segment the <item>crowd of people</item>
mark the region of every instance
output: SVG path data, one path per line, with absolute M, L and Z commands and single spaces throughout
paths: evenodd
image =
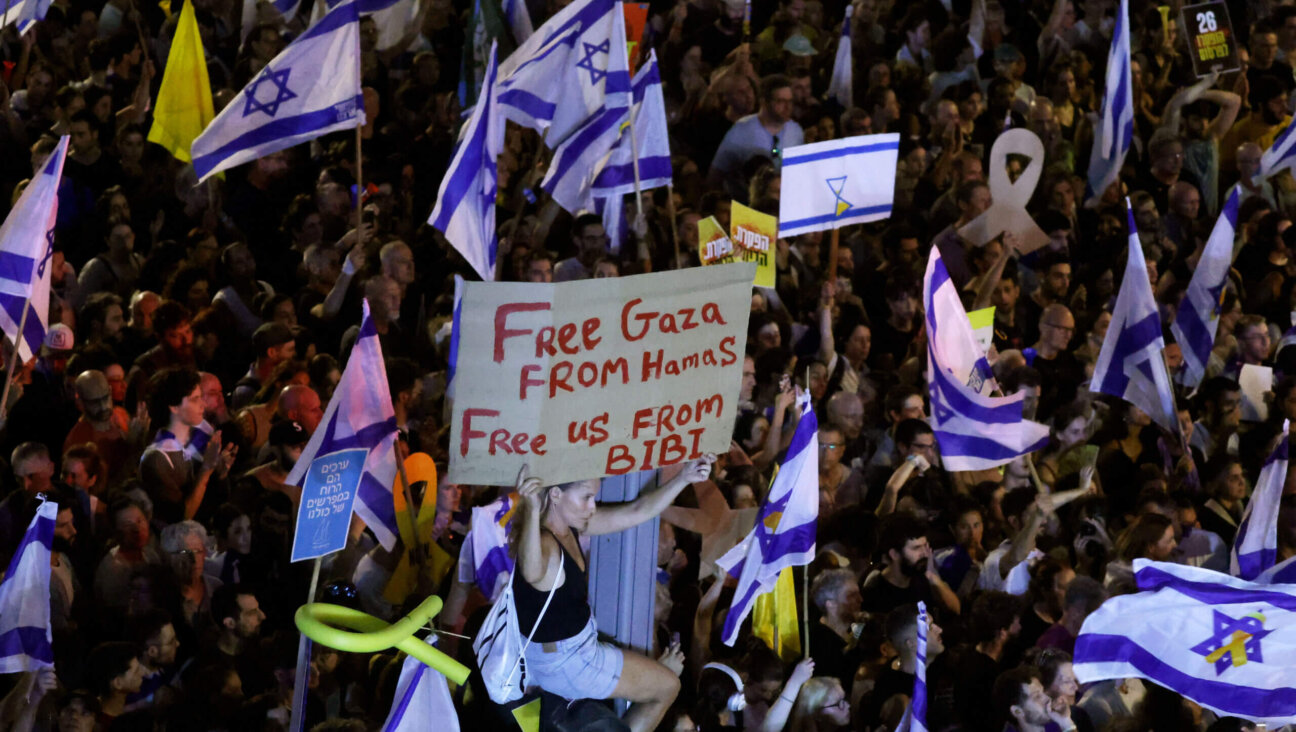
M 735 584 L 714 566 L 717 537 L 691 530 L 668 508 L 660 525 L 653 661 L 597 643 L 582 615 L 535 620 L 536 608 L 563 571 L 568 604 L 584 602 L 581 533 L 630 525 L 598 512 L 588 483 L 544 492 L 535 481 L 518 486 L 532 513 L 514 548 L 526 587 L 517 600 L 549 647 L 584 638 L 582 669 L 533 663 L 550 699 L 632 697 L 638 705 L 626 720 L 634 730 L 894 730 L 914 690 L 920 601 L 926 605 L 927 730 L 1245 730 L 1168 690 L 1135 678 L 1078 686 L 1070 658 L 1083 621 L 1110 596 L 1134 591 L 1130 564 L 1140 557 L 1224 570 L 1250 489 L 1296 404 L 1296 352 L 1282 335 L 1296 323 L 1296 180 L 1257 177 L 1261 154 L 1290 123 L 1296 76 L 1296 6 L 1271 0 L 1228 2 L 1241 70 L 1195 77 L 1177 2 L 1167 16 L 1146 0 L 1129 2 L 1135 137 L 1119 181 L 1086 208 L 1086 177 L 1117 6 L 1113 0 L 856 0 L 842 40 L 843 0 L 651 0 L 644 44 L 657 50 L 670 126 L 674 188 L 643 192 L 644 220 L 612 233 L 594 213 L 561 211 L 538 187 L 547 159 L 537 134 L 510 124 L 499 166 L 499 279 L 548 283 L 697 267 L 698 220 L 713 216 L 727 229 L 732 201 L 777 215 L 782 149 L 809 142 L 882 132 L 901 134 L 891 218 L 842 230 L 834 264 L 823 232 L 777 240 L 777 287 L 754 290 L 733 444 L 727 454 L 689 465 L 665 496 L 677 510 L 717 503 L 736 513 L 759 506 L 795 429 L 795 389 L 809 391 L 820 423 L 818 557 L 807 568 L 809 661 L 775 654 L 745 628 L 732 648 L 718 640 Z M 146 138 L 180 3 L 56 0 L 28 33 L 0 33 L 0 192 L 11 205 L 63 135 L 70 136 L 53 242 L 48 336 L 11 374 L 1 441 L 0 561 L 9 562 L 42 498 L 58 503 L 50 586 L 54 669 L 3 676 L 0 726 L 19 730 L 287 730 L 295 685 L 307 684 L 306 725 L 321 732 L 378 729 L 392 704 L 400 658 L 314 648 L 308 679 L 296 679 L 295 609 L 308 599 L 311 566 L 288 562 L 301 489 L 284 484 L 340 378 L 367 298 L 383 352 L 403 453 L 427 453 L 445 473 L 451 431 L 443 416 L 454 275 L 473 271 L 427 220 L 463 119 L 457 81 L 474 43 L 467 0 L 422 0 L 405 37 L 384 48 L 373 18 L 362 20 L 363 180 L 356 186 L 356 136 L 349 131 L 266 156 L 207 183 Z M 1125 268 L 1127 196 L 1164 324 L 1171 323 L 1217 216 L 1232 191 L 1238 194 L 1235 259 L 1205 380 L 1177 392 L 1181 435 L 1166 433 L 1138 408 L 1087 389 Z M 1047 448 L 995 471 L 946 472 L 928 417 L 921 276 L 934 245 L 969 310 L 995 306 L 991 360 L 1003 392 L 1027 391 L 1026 416 L 1052 427 Z M 461 557 L 469 512 L 511 489 L 418 481 L 414 492 L 436 505 L 435 544 L 404 591 L 391 588 L 407 552 L 386 550 L 355 520 L 346 550 L 326 560 L 316 597 L 393 620 L 432 592 L 450 598 L 438 626 L 471 637 L 489 606 Z M 282 19 L 269 3 L 193 0 L 218 110 L 304 27 L 313 9 Z M 1010 176 L 1039 163 L 1044 171 L 1027 207 L 1049 243 L 1024 255 L 1011 236 L 973 247 L 957 231 L 990 207 L 989 150 L 1005 128 L 1027 128 L 1043 142 L 1043 161 L 1008 158 Z M 603 702 L 546 705 L 545 729 L 623 729 Z M 464 730 L 511 724 L 478 688 L 454 692 Z M 838 43 L 852 44 L 852 102 L 826 95 Z M 1272 367 L 1272 390 L 1243 404 L 1243 367 Z M 1296 555 L 1296 505 L 1282 501 L 1278 559 Z M 470 643 L 445 634 L 440 645 L 474 668 Z M 1167 329 L 1166 363 L 1181 382 L 1183 355 Z M 566 2 L 527 1 L 536 27 Z

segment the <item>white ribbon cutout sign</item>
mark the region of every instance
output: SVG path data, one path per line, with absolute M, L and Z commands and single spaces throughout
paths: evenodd
M 993 202 L 991 207 L 975 219 L 958 230 L 958 234 L 972 246 L 982 246 L 1006 231 L 1015 236 L 1017 251 L 1021 254 L 1027 254 L 1047 244 L 1050 238 L 1036 223 L 1025 209 L 1036 188 L 1044 167 L 1044 148 L 1039 136 L 1024 128 L 1015 128 L 1005 131 L 997 137 L 992 147 L 989 169 L 989 185 Z M 1014 184 L 1009 178 L 1007 171 L 1007 158 L 1010 153 L 1029 157 L 1029 164 Z

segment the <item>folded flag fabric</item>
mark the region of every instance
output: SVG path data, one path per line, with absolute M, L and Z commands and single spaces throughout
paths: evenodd
M 1099 124 L 1095 128 L 1087 184 L 1086 207 L 1095 207 L 1111 185 L 1117 181 L 1126 156 L 1132 144 L 1134 128 L 1134 104 L 1132 88 L 1131 53 L 1128 0 L 1119 0 L 1115 18 L 1112 43 L 1108 53 L 1106 77 Z
M 1216 337 L 1223 293 L 1233 258 L 1239 200 L 1239 189 L 1234 187 L 1220 213 L 1190 281 L 1187 291 L 1176 312 L 1175 318 L 1170 328 L 1183 353 L 1184 364 L 1181 382 L 1186 387 L 1196 387 L 1202 380 Z
M 69 142 L 69 136 L 64 136 L 19 198 L 0 228 L 0 328 L 11 341 L 17 344 L 19 356 L 24 362 L 30 360 L 44 342 L 47 331 L 51 277 L 49 264 L 52 258 L 58 207 L 58 192 Z M 22 338 L 17 338 L 20 322 L 22 326 Z
M 1278 444 L 1266 460 L 1238 528 L 1231 554 L 1230 573 L 1244 580 L 1253 580 L 1276 564 L 1278 544 L 1277 525 L 1280 504 L 1288 472 L 1288 445 L 1289 421 L 1284 420 L 1283 430 Z

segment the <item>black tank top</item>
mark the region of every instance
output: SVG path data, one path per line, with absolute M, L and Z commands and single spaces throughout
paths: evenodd
M 539 625 L 532 640 L 536 643 L 560 641 L 577 635 L 589 621 L 591 610 L 588 603 L 588 575 L 555 537 L 562 554 L 564 583 L 554 592 L 554 596 Z M 524 637 L 529 636 L 549 593 L 537 590 L 519 574 L 513 583 L 520 630 Z M 573 537 L 579 542 L 578 532 L 572 528 Z

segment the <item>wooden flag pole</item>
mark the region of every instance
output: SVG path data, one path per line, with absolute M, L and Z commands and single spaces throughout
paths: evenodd
M 839 246 L 840 234 L 840 229 L 835 228 L 831 230 L 827 276 L 828 281 L 836 285 L 837 269 L 837 254 Z
M 7 402 L 15 377 L 21 342 L 24 334 L 25 325 L 30 309 L 30 300 L 25 300 L 22 314 L 19 323 L 16 336 L 14 340 L 14 350 L 8 366 L 6 382 L 2 394 L 0 394 L 0 423 L 7 416 Z
M 676 219 L 677 215 L 674 201 L 673 186 L 673 181 L 667 184 L 668 193 L 667 204 L 667 212 L 669 220 L 669 226 L 674 255 L 674 259 L 670 269 L 682 269 L 681 261 L 681 253 L 678 238 L 678 223 Z

